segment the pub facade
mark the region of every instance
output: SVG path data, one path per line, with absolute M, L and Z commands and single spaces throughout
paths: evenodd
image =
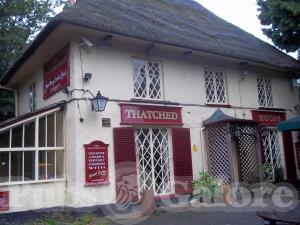
M 1 85 L 16 92 L 16 118 L 0 123 L 0 186 L 1 212 L 5 213 L 55 207 L 85 207 L 138 201 L 142 192 L 151 188 L 157 199 L 192 193 L 192 183 L 202 171 L 207 171 L 226 184 L 235 185 L 261 181 L 264 162 L 271 167 L 270 179 L 275 179 L 275 169 L 282 168 L 284 179 L 293 181 L 299 179 L 299 167 L 296 163 L 294 144 L 298 141 L 295 133 L 281 133 L 276 130 L 277 123 L 297 115 L 295 108 L 299 103 L 298 88 L 292 85 L 300 70 L 299 63 L 265 43 L 260 43 L 266 50 L 266 56 L 271 55 L 268 63 L 251 57 L 247 58 L 235 55 L 219 54 L 213 51 L 202 51 L 193 46 L 175 44 L 163 39 L 159 40 L 149 35 L 149 39 L 123 33 L 109 22 L 110 29 L 106 29 L 102 22 L 94 27 L 86 21 L 77 21 L 73 16 L 77 13 L 89 14 L 90 10 L 105 14 L 103 7 L 117 1 L 103 2 L 101 8 L 96 0 L 78 2 L 61 13 L 47 26 L 1 80 Z M 180 9 L 187 13 L 194 6 L 182 4 Z M 171 8 L 179 7 L 173 1 L 167 0 Z M 150 3 L 141 0 L 137 5 Z M 227 32 L 233 32 L 231 25 Z

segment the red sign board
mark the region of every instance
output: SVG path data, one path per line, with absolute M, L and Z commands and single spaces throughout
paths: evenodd
M 49 61 L 44 65 L 44 99 L 46 99 L 50 97 L 70 84 L 70 72 L 69 51 L 69 45 L 67 45 L 61 50 Z
M 108 144 L 104 144 L 103 142 L 99 141 L 95 141 L 87 145 L 84 145 L 85 149 L 85 180 L 86 186 L 97 185 L 105 184 L 109 184 L 108 160 Z
M 126 104 L 122 104 L 120 105 L 121 109 L 121 124 L 152 124 L 175 125 L 182 125 L 182 121 L 181 108 L 179 107 L 152 106 L 148 105 L 138 105 Z
M 257 110 L 253 110 L 252 113 L 253 120 L 262 124 L 262 125 L 271 126 L 275 126 L 279 123 L 286 120 L 286 114 L 283 112 L 262 111 Z
M 0 192 L 0 211 L 4 211 L 9 210 L 9 192 L 7 191 L 3 192 Z

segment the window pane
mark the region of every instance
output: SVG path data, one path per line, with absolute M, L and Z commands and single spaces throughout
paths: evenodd
M 39 161 L 38 165 L 39 173 L 39 180 L 47 179 L 46 178 L 46 151 L 39 151 L 39 157 L 38 155 Z
M 45 117 L 41 118 L 39 120 L 39 147 L 45 147 Z
M 23 159 L 23 152 L 11 152 L 11 181 L 22 181 L 22 175 L 23 165 L 22 167 Z
M 9 148 L 9 142 L 10 134 L 10 130 L 6 130 L 0 133 L 0 148 Z
M 47 147 L 54 147 L 54 114 L 47 116 Z
M 25 134 L 24 147 L 34 147 L 35 145 L 35 123 L 33 120 L 32 122 L 25 124 Z
M 47 179 L 54 179 L 55 177 L 55 151 L 47 151 Z
M 22 147 L 22 140 L 23 126 L 21 125 L 19 126 L 18 126 L 14 128 L 12 128 L 12 147 Z
M 9 181 L 9 152 L 0 152 L 0 183 L 7 182 Z
M 33 151 L 28 151 L 24 152 L 24 180 L 26 181 L 31 180 L 35 180 L 35 152 Z
M 143 60 L 135 59 L 133 60 L 134 74 L 134 93 L 135 97 L 139 97 L 146 98 L 147 96 L 147 91 L 146 84 L 147 86 L 146 78 L 146 74 L 145 61 Z
M 56 151 L 56 177 L 59 178 L 63 178 L 64 176 L 64 152 L 62 151 Z
M 57 111 L 59 112 L 56 112 L 56 147 L 62 147 L 64 146 L 63 139 L 63 113 L 61 111 Z

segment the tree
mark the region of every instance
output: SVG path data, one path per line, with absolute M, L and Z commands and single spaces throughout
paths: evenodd
M 259 13 L 258 17 L 262 24 L 266 27 L 262 29 L 265 35 L 270 38 L 277 47 L 288 52 L 298 51 L 298 56 L 300 53 L 299 51 L 300 47 L 300 0 L 257 0 L 258 9 Z
M 55 13 L 54 9 L 62 3 L 61 0 L 22 0 L 24 1 L 16 0 L 0 0 L 0 53 L 1 51 L 0 60 L 0 77 L 3 75 L 10 65 L 14 62 L 21 52 L 26 46 L 49 20 Z
M 55 8 L 64 3 L 64 1 L 62 0 L 0 0 L 0 79 L 9 67 L 33 39 L 42 28 L 55 14 Z M 14 112 L 14 100 L 13 95 L 10 91 L 0 90 L 0 121 L 10 118 Z

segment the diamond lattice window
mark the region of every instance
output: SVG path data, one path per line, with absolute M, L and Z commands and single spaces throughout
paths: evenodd
M 225 77 L 225 73 L 223 72 L 216 71 L 206 70 L 204 74 L 205 81 L 206 101 L 208 103 L 222 104 L 226 104 L 227 102 L 226 90 Z
M 283 167 L 282 158 L 284 157 L 281 153 L 279 141 L 279 135 L 277 131 L 273 130 L 264 130 L 262 134 L 263 145 L 264 153 L 264 162 L 269 164 L 270 170 L 268 175 L 268 179 L 274 181 L 275 179 L 275 174 L 277 169 L 282 169 Z
M 257 78 L 258 95 L 259 105 L 265 107 L 273 107 L 273 97 L 272 92 L 271 81 L 270 79 L 262 78 Z
M 137 163 L 139 183 L 139 189 L 141 193 L 146 190 L 153 189 L 156 195 L 163 194 L 167 194 L 171 192 L 170 160 L 168 142 L 168 133 L 166 129 L 136 129 L 136 147 Z
M 147 61 L 140 59 L 134 59 L 133 61 L 134 73 L 134 96 L 138 98 L 159 99 L 161 99 L 162 95 L 161 92 L 162 94 L 161 87 L 162 89 L 161 80 L 161 67 L 160 63 L 157 62 Z

